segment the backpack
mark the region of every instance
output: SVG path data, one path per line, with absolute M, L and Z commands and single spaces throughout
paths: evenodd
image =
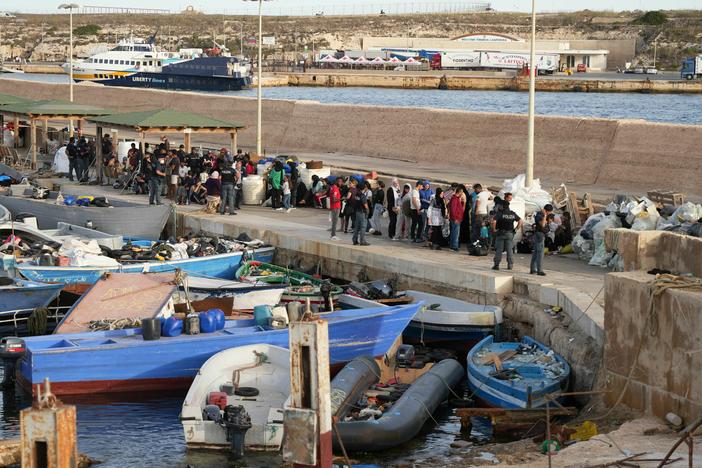
M 473 256 L 487 256 L 489 251 L 488 244 L 480 240 L 478 240 L 469 246 L 469 254 Z

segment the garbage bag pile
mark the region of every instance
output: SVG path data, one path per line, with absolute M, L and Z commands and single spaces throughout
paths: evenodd
M 242 251 L 248 248 L 257 248 L 265 244 L 259 240 L 252 240 L 244 234 L 235 239 L 231 237 L 191 236 L 159 242 L 138 241 L 125 243 L 121 249 L 111 249 L 100 245 L 94 240 L 87 241 L 76 238 L 64 240 L 63 244 L 47 242 L 30 243 L 18 237 L 9 237 L 0 246 L 0 253 L 15 254 L 39 264 L 48 266 L 108 267 L 117 266 L 123 262 L 155 262 L 186 259 Z
M 542 189 L 540 183 L 540 179 L 534 179 L 532 185 L 527 189 L 525 185 L 526 174 L 521 174 L 513 179 L 505 179 L 499 195 L 502 197 L 505 193 L 512 193 L 514 199 L 521 199 L 525 201 L 525 210 L 527 214 L 532 213 L 541 209 L 547 204 L 552 203 L 552 197 L 550 193 Z
M 605 213 L 598 213 L 589 217 L 572 242 L 573 251 L 582 259 L 593 265 L 621 270 L 618 255 L 613 252 L 607 252 L 604 243 L 604 230 L 622 227 L 636 231 L 661 230 L 680 233 L 698 237 L 702 237 L 702 205 L 698 205 L 688 202 L 678 207 L 666 206 L 659 209 L 654 202 L 646 197 L 637 198 L 618 195 L 607 207 Z

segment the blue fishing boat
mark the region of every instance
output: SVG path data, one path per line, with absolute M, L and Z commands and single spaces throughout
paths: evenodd
M 475 346 L 467 355 L 468 384 L 475 397 L 492 407 L 509 408 L 539 408 L 548 405 L 547 395 L 551 395 L 555 398 L 567 389 L 570 371 L 570 367 L 566 361 L 549 348 L 526 335 L 521 342 L 494 342 L 493 336 L 488 336 Z
M 25 311 L 30 312 L 36 308 L 45 307 L 51 303 L 59 294 L 64 285 L 58 284 L 46 284 L 14 278 L 0 278 L 0 314 L 4 314 L 11 313 L 15 311 Z
M 132 329 L 32 337 L 25 340 L 26 353 L 17 364 L 19 382 L 27 389 L 49 377 L 55 394 L 81 394 L 92 393 L 187 389 L 201 367 L 211 356 L 225 349 L 253 344 L 266 344 L 288 348 L 288 329 L 262 330 L 253 319 L 227 321 L 224 329 L 211 333 L 162 338 L 148 341 L 144 340 L 139 329 Z M 330 365 L 339 366 L 361 355 L 381 356 L 388 352 L 422 304 L 412 304 L 400 306 L 336 311 L 322 316 L 329 324 Z
M 122 264 L 117 266 L 103 267 L 45 266 L 29 263 L 21 263 L 16 266 L 17 271 L 25 278 L 34 281 L 50 283 L 77 284 L 93 284 L 105 273 L 111 272 L 122 273 L 140 273 L 149 272 L 156 273 L 171 272 L 179 269 L 189 274 L 213 278 L 232 278 L 239 267 L 244 257 L 265 262 L 272 262 L 275 247 L 264 247 L 244 252 L 242 251 L 178 260 L 155 262 L 157 261 Z

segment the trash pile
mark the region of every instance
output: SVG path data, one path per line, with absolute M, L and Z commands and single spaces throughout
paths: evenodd
M 525 186 L 526 177 L 525 174 L 520 174 L 512 179 L 504 179 L 502 190 L 498 193 L 501 198 L 507 193 L 512 193 L 514 200 L 523 200 L 525 204 L 525 213 L 533 213 L 541 209 L 547 204 L 552 203 L 552 197 L 550 193 L 542 189 L 540 183 L 540 179 L 534 179 L 530 187 Z
M 572 243 L 573 251 L 582 259 L 593 265 L 621 270 L 620 260 L 618 255 L 613 252 L 607 252 L 604 243 L 604 233 L 606 229 L 621 228 L 627 228 L 636 231 L 657 230 L 681 233 L 702 238 L 702 206 L 687 202 L 677 207 L 666 205 L 660 208 L 647 197 L 636 198 L 619 195 L 607 206 L 605 212 L 591 215 L 574 238 Z
M 378 419 L 393 406 L 394 403 L 401 398 L 405 391 L 410 388 L 410 384 L 401 384 L 394 378 L 385 383 L 379 383 L 371 386 L 359 399 L 355 404 L 353 409 L 345 416 L 344 421 L 362 421 L 372 419 Z
M 164 241 L 128 241 L 119 249 L 113 249 L 100 245 L 94 240 L 87 241 L 77 238 L 67 239 L 62 244 L 47 242 L 27 242 L 17 236 L 7 239 L 0 247 L 0 253 L 5 253 L 31 260 L 43 266 L 113 267 L 121 263 L 140 262 L 159 262 L 208 256 L 241 251 L 262 246 L 263 242 L 259 240 L 251 240 L 247 235 L 243 234 L 236 238 L 228 237 L 190 236 Z

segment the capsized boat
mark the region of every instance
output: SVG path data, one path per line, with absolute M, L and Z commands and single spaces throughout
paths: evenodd
M 214 332 L 170 337 L 147 341 L 143 339 L 140 329 L 132 329 L 31 337 L 25 340 L 27 352 L 18 363 L 18 380 L 27 390 L 47 377 L 51 379 L 53 392 L 57 394 L 82 394 L 96 392 L 123 392 L 187 388 L 204 362 L 216 353 L 228 348 L 253 344 L 265 344 L 288 347 L 288 329 L 262 329 L 252 319 L 225 320 L 225 328 Z M 387 353 L 422 304 L 420 303 L 401 306 L 338 311 L 320 315 L 329 325 L 330 364 L 341 365 L 360 355 L 379 357 Z
M 5 206 L 15 217 L 21 213 L 32 213 L 38 220 L 40 229 L 56 229 L 59 222 L 82 226 L 91 225 L 101 231 L 111 234 L 140 239 L 158 239 L 172 211 L 171 205 L 152 205 L 135 203 L 117 199 L 110 199 L 110 207 L 84 206 L 57 204 L 57 193 L 51 191 L 48 199 L 36 199 L 31 197 L 31 190 L 27 189 L 22 196 L 0 196 L 0 204 Z M 63 196 L 68 196 L 69 192 L 64 192 Z
M 285 285 L 286 289 L 282 297 L 282 303 L 299 302 L 304 303 L 309 299 L 311 304 L 323 305 L 325 301 L 322 286 L 326 284 L 330 287 L 330 297 L 335 303 L 343 292 L 341 287 L 332 285 L 326 281 L 298 271 L 260 261 L 250 261 L 242 263 L 235 276 L 238 280 L 256 284 L 263 283 Z
M 461 343 L 464 349 L 474 345 L 489 335 L 499 336 L 501 325 L 503 320 L 501 307 L 477 304 L 447 297 L 414 290 L 408 290 L 401 293 L 417 302 L 422 301 L 425 305 L 410 323 L 403 335 L 406 342 L 411 343 L 437 344 L 442 343 Z
M 16 266 L 17 271 L 24 277 L 34 281 L 71 284 L 93 284 L 105 273 L 116 273 L 172 272 L 179 269 L 189 274 L 217 278 L 231 278 L 245 257 L 263 261 L 272 261 L 274 252 L 274 247 L 262 247 L 253 249 L 178 260 L 137 262 L 125 264 L 118 264 L 111 266 L 46 266 L 29 263 L 21 263 Z
M 502 408 L 541 408 L 548 404 L 547 395 L 557 399 L 559 394 L 565 392 L 569 383 L 570 366 L 564 359 L 549 348 L 526 335 L 521 342 L 495 342 L 491 335 L 479 342 L 467 355 L 468 385 L 477 398 L 490 406 Z
M 120 248 L 124 245 L 123 236 L 105 233 L 94 229 L 62 222 L 58 222 L 55 229 L 39 229 L 35 217 L 23 217 L 22 219 L 13 221 L 0 222 L 0 239 L 5 241 L 11 236 L 19 237 L 23 241 L 29 244 L 47 242 L 51 243 L 62 244 L 69 239 L 78 239 L 84 241 L 95 240 L 98 245 L 115 250 Z M 0 209 L 3 208 L 0 204 Z
M 263 344 L 229 348 L 209 358 L 199 370 L 184 400 L 180 416 L 188 449 L 229 449 L 232 445 L 232 434 L 228 433 L 227 419 L 233 419 L 232 412 L 227 410 L 227 406 L 236 407 L 241 406 L 249 417 L 251 426 L 245 433 L 244 446 L 250 450 L 279 450 L 283 440 L 283 411 L 290 397 L 290 352 L 286 348 Z

